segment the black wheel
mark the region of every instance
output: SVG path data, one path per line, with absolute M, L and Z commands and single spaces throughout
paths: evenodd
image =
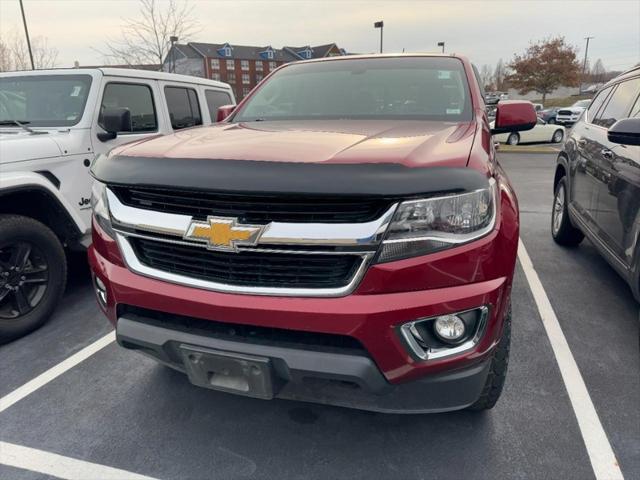
M 564 133 L 563 130 L 559 129 L 555 131 L 552 137 L 552 142 L 555 143 L 561 143 L 564 137 Z
M 518 145 L 520 138 L 519 134 L 514 132 L 509 135 L 507 139 L 507 144 L 512 145 Z
M 39 327 L 47 320 L 59 301 L 65 289 L 67 268 L 64 250 L 56 235 L 45 225 L 31 218 L 14 215 L 0 215 L 0 344 L 22 336 Z
M 547 123 L 550 124 L 556 124 L 556 119 L 552 117 L 552 118 L 549 119 Z
M 468 409 L 474 411 L 481 411 L 493 408 L 501 395 L 506 379 L 509 357 L 511 333 L 511 308 L 510 306 L 504 322 L 502 335 L 499 343 L 493 355 L 488 376 L 480 396 Z
M 576 246 L 583 240 L 584 236 L 582 232 L 573 226 L 569 217 L 568 208 L 568 200 L 566 184 L 566 177 L 562 177 L 556 186 L 552 210 L 551 227 L 552 235 L 556 243 L 565 246 Z

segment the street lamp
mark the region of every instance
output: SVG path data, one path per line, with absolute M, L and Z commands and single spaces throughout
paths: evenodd
M 445 51 L 445 42 L 439 42 L 438 41 L 437 46 L 442 48 L 442 53 L 446 52 Z
M 172 64 L 171 72 L 175 74 L 175 52 L 173 48 L 175 43 L 179 40 L 178 36 L 176 36 L 172 35 L 171 37 L 170 35 L 171 53 L 171 66 Z
M 384 52 L 383 51 L 383 29 L 384 23 L 382 20 L 374 23 L 374 28 L 380 28 L 380 53 Z

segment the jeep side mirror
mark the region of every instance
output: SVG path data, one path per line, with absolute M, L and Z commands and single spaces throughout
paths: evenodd
M 103 110 L 98 124 L 104 131 L 97 134 L 98 139 L 103 142 L 117 138 L 116 137 L 119 132 L 128 132 L 132 131 L 131 113 L 129 109 L 119 107 L 117 108 L 108 108 Z
M 608 140 L 613 143 L 628 145 L 640 145 L 640 118 L 627 118 L 619 120 L 610 127 L 607 133 Z
M 216 116 L 216 122 L 220 122 L 226 119 L 235 110 L 236 106 L 237 105 L 223 105 L 218 108 Z
M 517 100 L 507 100 L 505 101 L 500 101 L 497 106 L 495 118 L 494 127 L 491 131 L 492 135 L 520 131 L 525 131 L 534 128 L 537 122 L 537 115 L 532 102 Z

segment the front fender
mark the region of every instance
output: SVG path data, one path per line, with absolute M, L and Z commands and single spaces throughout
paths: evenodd
M 38 189 L 45 192 L 64 209 L 78 230 L 82 235 L 87 234 L 90 230 L 90 225 L 87 225 L 78 214 L 78 212 L 49 180 L 42 175 L 34 172 L 24 172 L 16 171 L 3 173 L 0 177 L 0 199 L 4 193 L 18 190 L 31 188 Z

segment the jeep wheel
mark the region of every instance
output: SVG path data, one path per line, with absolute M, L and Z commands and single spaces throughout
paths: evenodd
M 61 243 L 53 232 L 43 224 L 31 218 L 14 215 L 0 215 L 0 344 L 21 336 L 41 326 L 48 318 L 61 298 L 66 282 L 66 259 Z
M 493 355 L 488 376 L 480 396 L 468 409 L 474 411 L 481 411 L 493 408 L 501 395 L 506 379 L 509 357 L 511 333 L 511 308 L 510 306 L 504 322 L 502 335 L 499 343 Z
M 507 144 L 512 145 L 518 145 L 519 141 L 520 141 L 520 137 L 518 133 L 512 133 L 508 136 L 507 140 Z
M 566 177 L 562 177 L 556 187 L 552 209 L 551 228 L 552 236 L 556 243 L 565 246 L 576 246 L 583 240 L 584 236 L 582 232 L 574 227 L 571 223 L 568 212 L 568 199 L 566 191 Z

